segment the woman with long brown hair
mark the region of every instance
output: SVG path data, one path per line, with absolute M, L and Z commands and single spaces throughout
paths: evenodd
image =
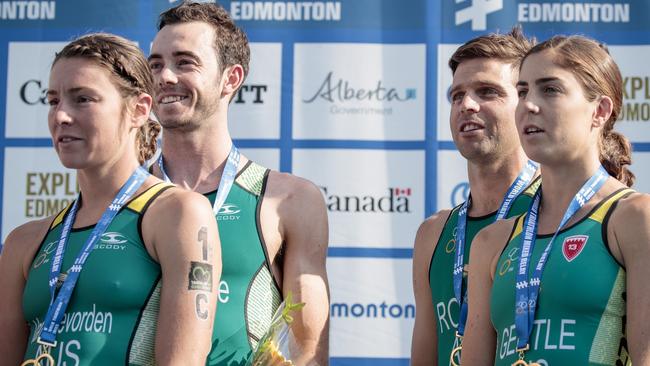
M 153 155 L 158 127 L 149 117 L 152 105 L 153 81 L 146 59 L 136 45 L 123 38 L 108 34 L 91 34 L 79 38 L 65 46 L 53 62 L 47 94 L 49 105 L 48 123 L 54 147 L 63 165 L 77 171 L 80 193 L 74 203 L 53 217 L 21 225 L 9 235 L 0 262 L 0 365 L 80 364 L 85 365 L 150 364 L 204 364 L 209 349 L 221 264 L 217 230 L 208 201 L 200 195 L 173 187 L 150 175 L 141 165 Z
M 629 190 L 635 176 L 625 167 L 631 162 L 630 143 L 613 129 L 622 106 L 622 79 L 619 69 L 605 47 L 593 40 L 579 36 L 556 36 L 532 48 L 523 60 L 517 85 L 519 97 L 516 120 L 520 140 L 527 155 L 541 166 L 542 185 L 526 215 L 489 226 L 477 236 L 472 247 L 469 274 L 469 317 L 462 358 L 462 365 L 627 365 L 633 360 L 635 365 L 646 365 L 650 360 L 650 339 L 648 335 L 650 320 L 650 265 L 650 196 Z

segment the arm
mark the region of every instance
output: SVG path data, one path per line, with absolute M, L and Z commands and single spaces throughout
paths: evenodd
M 494 364 L 496 345 L 496 333 L 491 323 L 490 316 L 490 297 L 496 263 L 506 241 L 507 236 L 512 227 L 514 220 L 504 220 L 490 225 L 479 232 L 473 240 L 469 260 L 468 300 L 469 310 L 461 357 L 462 366 L 485 365 L 490 365 Z
M 416 304 L 416 314 L 413 331 L 411 351 L 411 366 L 436 366 L 438 361 L 437 338 L 438 334 L 429 280 L 429 268 L 432 256 L 441 233 L 450 211 L 446 210 L 435 215 L 423 222 L 417 232 L 414 245 L 413 264 L 413 287 Z
M 298 359 L 296 364 L 303 365 L 307 364 L 324 366 L 328 364 L 329 305 L 329 289 L 326 270 L 326 261 L 328 242 L 328 227 L 326 209 L 321 193 L 314 185 L 304 180 L 294 178 L 294 182 L 290 185 L 292 192 L 279 206 L 280 222 L 285 249 L 283 284 L 283 295 L 291 291 L 296 302 L 306 302 L 305 308 L 296 314 L 292 329 L 305 356 L 302 360 Z
M 0 256 L 0 302 L 0 355 L 0 365 L 19 365 L 22 361 L 26 349 L 29 333 L 29 327 L 25 321 L 22 306 L 22 298 L 27 275 L 31 262 L 30 260 L 38 246 L 37 240 L 43 236 L 47 227 L 47 222 L 42 221 L 31 222 L 21 226 L 10 233 L 6 240 L 3 252 Z
M 146 242 L 151 243 L 154 258 L 160 263 L 162 274 L 161 300 L 155 344 L 155 357 L 157 365 L 204 365 L 211 347 L 212 331 L 216 306 L 216 294 L 221 272 L 221 255 L 216 222 L 211 208 L 207 199 L 195 193 L 172 188 L 161 197 L 156 200 L 143 219 L 143 236 Z
M 614 211 L 608 231 L 611 235 L 613 230 L 613 241 L 610 235 L 610 246 L 615 243 L 618 247 L 622 256 L 622 262 L 626 267 L 627 317 L 626 330 L 630 357 L 635 365 L 650 365 L 650 281 L 650 268 L 648 264 L 650 260 L 650 195 L 644 194 L 637 194 L 621 201 L 618 208 Z M 616 255 L 616 250 L 611 251 Z

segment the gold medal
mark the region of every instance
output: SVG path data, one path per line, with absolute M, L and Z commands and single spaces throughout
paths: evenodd
M 455 337 L 457 338 L 457 342 L 458 346 L 453 349 L 450 355 L 450 364 L 454 366 L 460 366 L 460 362 L 462 346 L 463 336 L 458 333 L 458 331 L 455 332 Z M 456 363 L 456 359 L 458 360 Z
M 520 359 L 521 360 L 517 360 L 514 364 L 513 362 L 512 366 L 541 366 L 539 363 L 535 362 L 531 362 L 529 363 L 524 360 Z
M 520 350 L 518 350 L 519 352 L 519 359 L 511 365 L 514 366 L 541 366 L 539 363 L 535 362 L 527 362 L 524 360 L 525 352 L 530 348 L 527 344 L 526 347 Z
M 37 357 L 33 359 L 29 359 L 23 362 L 20 366 L 56 366 L 56 362 L 49 352 L 49 347 L 43 347 L 43 353 Z
M 462 349 L 462 345 L 453 349 L 450 356 L 450 364 L 454 366 L 460 366 L 460 353 Z M 458 358 L 458 363 L 456 362 L 456 358 Z

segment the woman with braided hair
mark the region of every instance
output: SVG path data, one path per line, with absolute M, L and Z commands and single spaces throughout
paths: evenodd
M 211 217 L 211 206 L 204 196 L 163 183 L 141 167 L 153 155 L 159 126 L 149 118 L 152 105 L 153 80 L 146 60 L 137 46 L 123 38 L 108 34 L 89 34 L 68 44 L 56 56 L 52 66 L 47 94 L 50 107 L 48 121 L 54 147 L 63 165 L 77 171 L 80 193 L 75 202 L 55 216 L 21 225 L 9 235 L 0 262 L 0 365 L 114 365 L 118 364 L 141 365 L 203 365 L 208 352 L 216 303 L 216 286 L 219 282 L 221 259 L 216 223 Z
M 556 36 L 533 47 L 523 59 L 517 85 L 519 100 L 516 112 L 516 123 L 522 146 L 529 157 L 540 163 L 542 184 L 526 214 L 488 227 L 476 236 L 470 256 L 468 325 L 462 355 L 462 366 L 483 365 L 511 366 L 540 365 L 650 365 L 650 281 L 650 195 L 638 193 L 630 189 L 635 176 L 625 167 L 631 163 L 631 147 L 626 137 L 612 130 L 620 112 L 623 98 L 621 72 L 604 45 L 582 36 Z

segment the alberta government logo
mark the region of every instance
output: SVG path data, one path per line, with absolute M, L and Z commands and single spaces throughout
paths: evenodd
M 339 194 L 331 192 L 327 187 L 321 186 L 320 188 L 325 198 L 326 204 L 328 211 L 333 212 L 360 213 L 360 212 L 369 213 L 411 213 L 410 204 L 411 192 L 411 188 L 407 188 L 389 187 L 384 195 L 370 195 Z
M 393 112 L 393 108 L 390 103 L 408 102 L 417 98 L 417 90 L 414 88 L 404 88 L 402 89 L 390 86 L 386 86 L 380 78 L 370 86 L 361 86 L 352 81 L 336 76 L 333 71 L 329 71 L 320 85 L 314 92 L 309 94 L 303 101 L 306 105 L 319 101 L 327 103 L 331 105 L 329 109 L 331 114 L 382 115 L 391 115 Z M 351 104 L 360 104 L 365 103 L 363 107 L 351 106 Z

